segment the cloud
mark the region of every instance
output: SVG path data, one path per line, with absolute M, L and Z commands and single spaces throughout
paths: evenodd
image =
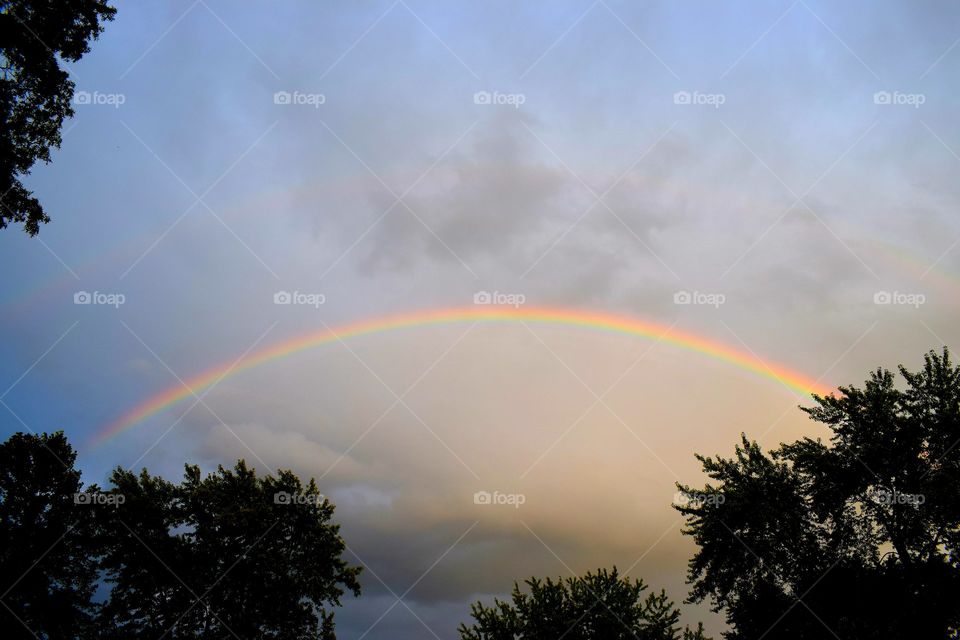
M 393 313 L 470 304 L 477 290 L 523 293 L 530 304 L 623 313 L 739 347 L 835 384 L 858 381 L 876 365 L 916 364 L 923 350 L 956 341 L 957 270 L 960 260 L 954 82 L 960 48 L 951 49 L 957 8 L 888 2 L 840 5 L 794 8 L 768 32 L 784 9 L 758 2 L 748 7 L 598 4 L 580 21 L 582 2 L 516 12 L 507 2 L 476 3 L 450 13 L 443 2 L 398 4 L 366 3 L 341 7 L 263 2 L 222 16 L 230 31 L 199 4 L 151 49 L 119 88 L 128 97 L 122 109 L 80 111 L 54 162 L 31 175 L 31 187 L 59 213 L 41 235 L 47 249 L 14 233 L 0 233 L 7 278 L 0 299 L 16 299 L 62 278 L 50 292 L 4 318 L 3 375 L 16 385 L 4 401 L 32 429 L 65 427 L 79 441 L 160 390 L 268 344 Z M 559 328 L 477 326 L 456 346 L 467 325 L 355 337 L 230 376 L 203 398 L 239 439 L 202 405 L 194 409 L 139 463 L 175 479 L 188 459 L 210 465 L 243 457 L 260 468 L 290 467 L 334 498 L 347 542 L 398 594 L 411 585 L 476 521 L 477 525 L 410 593 L 413 608 L 443 635 L 467 615 L 468 600 L 506 591 L 516 578 L 567 572 L 550 550 L 576 571 L 643 558 L 634 573 L 684 596 L 683 573 L 692 547 L 671 525 L 672 481 L 700 477 L 692 452 L 728 454 L 739 432 L 764 433 L 770 444 L 813 433 L 792 395 L 773 382 L 661 343 Z M 112 22 L 79 67 L 78 88 L 106 90 L 183 11 L 137 5 Z M 80 459 L 95 479 L 117 463 L 131 463 L 180 417 L 180 404 Z M 349 606 L 341 627 L 358 636 L 393 602 L 388 590 L 367 576 L 368 597 Z M 424 629 L 399 604 L 370 637 L 423 637 Z M 71 294 L 79 289 L 123 292 L 129 301 L 119 310 L 73 306 Z M 872 304 L 876 289 L 925 292 L 930 302 L 919 309 Z M 875 90 L 919 91 L 928 98 L 921 109 L 873 104 Z M 524 493 L 522 509 L 479 507 L 471 498 L 477 490 Z M 724 293 L 722 308 L 675 305 L 672 293 L 678 290 Z M 473 104 L 473 92 L 492 89 L 525 94 L 522 107 Z M 277 290 L 324 293 L 322 308 L 273 305 Z M 672 103 L 679 90 L 725 93 L 720 109 Z M 323 92 L 322 107 L 273 104 L 274 91 Z M 199 194 L 229 169 L 199 206 L 164 163 Z M 632 370 L 589 412 L 588 408 L 640 357 Z M 384 213 L 420 177 L 401 204 Z

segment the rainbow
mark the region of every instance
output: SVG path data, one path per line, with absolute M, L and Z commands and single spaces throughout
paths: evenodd
M 570 327 L 655 340 L 707 356 L 777 382 L 803 394 L 827 395 L 833 391 L 812 378 L 779 365 L 764 361 L 748 352 L 690 333 L 674 330 L 668 325 L 615 314 L 556 308 L 477 306 L 430 310 L 376 318 L 354 323 L 338 328 L 328 328 L 287 339 L 224 364 L 218 365 L 150 397 L 98 432 L 92 443 L 101 444 L 147 419 L 201 392 L 222 379 L 293 354 L 339 341 L 366 335 L 409 328 L 472 322 L 491 323 L 525 323 Z

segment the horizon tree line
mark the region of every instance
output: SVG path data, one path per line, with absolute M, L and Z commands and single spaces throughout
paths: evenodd
M 875 369 L 862 387 L 846 386 L 801 410 L 830 430 L 829 442 L 805 438 L 767 452 L 743 434 L 731 458 L 697 456 L 709 481 L 704 487 L 676 486 L 690 498 L 672 506 L 686 518 L 684 532 L 699 548 L 688 564 L 689 603 L 706 603 L 726 617 L 728 640 L 840 638 L 854 640 L 913 637 L 937 639 L 958 638 L 960 626 L 960 371 L 946 350 L 926 353 L 919 372 L 899 366 L 900 387 L 892 371 Z M 107 638 L 222 638 L 335 639 L 334 613 L 346 593 L 361 596 L 361 569 L 342 559 L 346 545 L 333 518 L 334 507 L 312 479 L 305 484 L 289 469 L 261 477 L 242 460 L 205 475 L 188 463 L 180 483 L 118 467 L 109 475 L 107 488 L 82 484 L 75 452 L 63 433 L 15 434 L 0 445 L 0 615 L 6 637 L 56 639 Z M 702 626 L 680 626 L 680 610 L 664 591 L 653 592 L 645 582 L 602 567 L 583 576 L 534 578 L 514 583 L 508 598 L 474 603 L 457 632 L 462 640 L 570 639 L 707 640 Z

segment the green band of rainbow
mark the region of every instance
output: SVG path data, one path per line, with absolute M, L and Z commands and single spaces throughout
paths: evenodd
M 208 370 L 152 396 L 97 433 L 93 443 L 100 444 L 129 429 L 146 419 L 189 398 L 225 378 L 266 363 L 313 348 L 354 337 L 406 328 L 471 322 L 494 323 L 525 323 L 544 324 L 586 329 L 655 340 L 714 358 L 779 383 L 803 394 L 828 395 L 832 390 L 814 379 L 776 364 L 764 361 L 745 351 L 693 334 L 674 330 L 667 325 L 613 314 L 554 308 L 479 306 L 431 310 L 371 319 L 336 328 L 329 328 L 288 339 Z

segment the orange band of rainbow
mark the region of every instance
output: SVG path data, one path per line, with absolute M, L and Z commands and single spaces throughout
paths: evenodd
M 129 429 L 146 419 L 189 398 L 225 378 L 266 363 L 316 347 L 360 336 L 407 328 L 470 322 L 493 323 L 534 323 L 586 329 L 655 340 L 705 355 L 774 381 L 803 394 L 828 395 L 832 390 L 817 380 L 774 363 L 764 361 L 744 350 L 689 333 L 674 330 L 667 325 L 614 314 L 554 308 L 478 306 L 422 311 L 361 321 L 338 328 L 327 328 L 285 340 L 228 363 L 221 364 L 152 396 L 97 433 L 94 444 L 100 444 Z

